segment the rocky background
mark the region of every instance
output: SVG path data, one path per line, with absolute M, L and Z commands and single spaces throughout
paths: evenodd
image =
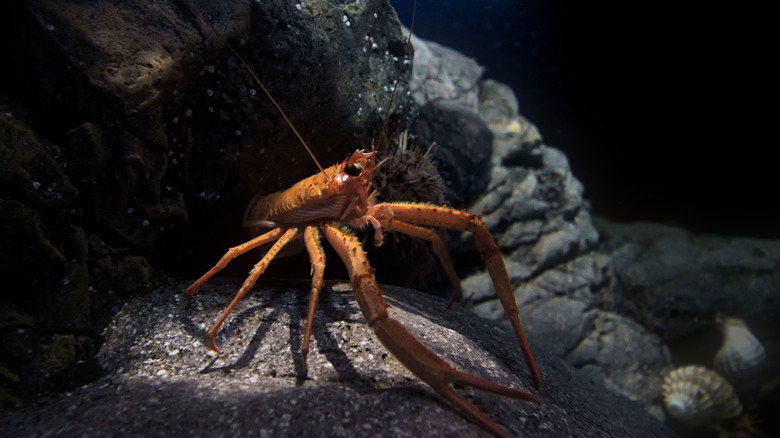
M 300 336 L 308 305 L 309 280 L 266 282 L 237 306 L 234 316 L 217 337 L 223 355 L 205 354 L 203 339 L 214 319 L 232 297 L 226 292 L 238 289 L 243 279 L 215 279 L 202 287 L 196 301 L 187 302 L 179 292 L 188 282 L 167 281 L 153 293 L 129 299 L 104 334 L 105 340 L 97 359 L 105 374 L 102 378 L 43 406 L 22 407 L 1 415 L 0 430 L 6 436 L 46 434 L 104 436 L 108 434 L 170 436 L 217 435 L 343 437 L 360 436 L 489 436 L 484 431 L 458 414 L 387 353 L 365 322 L 347 282 L 326 282 L 314 321 L 307 378 L 301 378 Z M 537 437 L 580 436 L 630 437 L 673 437 L 672 432 L 635 405 L 607 392 L 600 384 L 580 378 L 560 359 L 543 350 L 537 354 L 545 384 L 539 394 L 545 401 L 537 405 L 467 390 L 467 398 L 513 436 Z M 387 286 L 383 287 L 391 315 L 440 356 L 465 370 L 520 389 L 530 387 L 530 376 L 518 348 L 505 348 L 517 343 L 512 334 L 462 308 L 442 313 L 445 301 L 416 291 Z
M 240 61 L 225 46 L 226 37 L 261 76 L 324 163 L 332 163 L 369 142 L 381 119 L 406 46 L 392 9 L 381 1 L 337 8 L 325 2 L 310 3 L 305 10 L 293 3 L 207 2 L 101 2 L 85 5 L 78 2 L 32 1 L 4 6 L 2 38 L 9 59 L 2 73 L 2 169 L 2 249 L 4 350 L 2 367 L 12 393 L 25 399 L 41 391 L 58 391 L 93 377 L 92 359 L 99 344 L 99 333 L 116 311 L 121 299 L 153 291 L 163 272 L 190 278 L 205 270 L 228 245 L 246 238 L 240 224 L 246 206 L 255 194 L 276 191 L 315 172 L 316 166 Z M 396 101 L 400 110 L 412 104 L 402 84 Z
M 381 0 L 335 5 L 325 1 L 213 2 L 60 2 L 38 0 L 3 5 L 0 31 L 8 62 L 0 74 L 0 269 L 4 282 L 0 303 L 0 403 L 8 408 L 71 389 L 105 375 L 121 380 L 122 365 L 96 361 L 106 327 L 136 322 L 114 317 L 128 298 L 142 306 L 153 290 L 171 291 L 171 278 L 190 279 L 200 275 L 229 247 L 247 238 L 240 225 L 245 207 L 256 193 L 270 193 L 316 172 L 316 166 L 238 58 L 225 46 L 225 38 L 247 60 L 325 166 L 342 159 L 355 149 L 368 146 L 383 121 L 395 79 L 400 79 L 388 125 L 392 133 L 410 128 L 424 147 L 437 143 L 431 153 L 443 179 L 446 202 L 480 214 L 503 251 L 532 347 L 583 371 L 576 375 L 640 403 L 657 418 L 664 418 L 660 392 L 662 376 L 675 366 L 691 363 L 710 364 L 720 342 L 715 316 L 720 313 L 745 319 L 767 349 L 767 369 L 777 369 L 779 334 L 775 325 L 780 309 L 780 242 L 693 235 L 681 229 L 653 224 L 618 224 L 593 219 L 582 186 L 572 174 L 565 155 L 546 144 L 532 123 L 521 116 L 511 88 L 482 79 L 479 64 L 437 44 L 414 40 L 414 70 L 405 68 L 406 42 L 391 7 Z M 450 235 L 452 255 L 476 314 L 498 320 L 502 314 L 469 236 Z M 277 275 L 308 277 L 306 256 L 279 261 Z M 763 373 L 758 386 L 770 386 L 751 412 L 772 423 L 763 406 L 778 395 L 771 390 L 774 375 Z M 225 273 L 242 277 L 252 261 L 237 259 Z M 330 263 L 329 279 L 342 275 L 336 263 Z M 435 290 L 442 286 L 435 281 L 420 288 Z
M 581 184 L 571 172 L 566 156 L 553 147 L 547 146 L 535 126 L 519 114 L 517 100 L 510 88 L 490 80 L 480 80 L 480 68 L 475 61 L 434 43 L 415 40 L 415 73 L 411 86 L 418 103 L 445 98 L 450 106 L 480 118 L 493 135 L 490 176 L 486 191 L 468 202 L 468 210 L 479 214 L 502 249 L 521 312 L 521 318 L 535 344 L 546 346 L 590 378 L 619 394 L 643 404 L 650 414 L 668 421 L 686 436 L 713 433 L 716 427 L 738 436 L 746 430 L 780 430 L 774 419 L 777 413 L 780 334 L 777 323 L 780 312 L 780 241 L 708 235 L 694 235 L 680 228 L 652 223 L 618 224 L 592 216 Z M 711 367 L 724 342 L 718 316 L 742 318 L 762 344 L 766 353 L 758 364 L 738 364 L 744 376 L 736 387 L 752 420 L 726 426 L 716 421 L 692 427 L 665 416 L 660 388 L 665 377 L 674 367 L 695 364 Z M 470 291 L 474 311 L 485 318 L 501 320 L 504 315 L 486 272 L 477 271 L 463 280 L 464 290 Z M 453 238 L 451 248 L 459 262 L 479 259 L 466 233 Z M 738 351 L 747 345 L 728 345 Z

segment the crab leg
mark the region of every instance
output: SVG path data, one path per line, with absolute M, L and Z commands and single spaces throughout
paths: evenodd
M 414 374 L 425 382 L 469 419 L 497 436 L 507 436 L 505 432 L 483 414 L 469 402 L 452 389 L 451 384 L 458 384 L 508 397 L 539 402 L 538 397 L 527 392 L 502 386 L 456 370 L 413 337 L 401 324 L 389 317 L 387 307 L 371 270 L 364 251 L 355 237 L 329 223 L 321 227 L 327 239 L 335 249 L 347 267 L 356 299 L 363 314 L 383 345 Z
M 311 270 L 312 278 L 311 295 L 307 314 L 307 318 L 301 350 L 303 374 L 305 377 L 308 372 L 307 358 L 308 354 L 312 329 L 314 313 L 319 292 L 321 288 L 324 273 L 325 261 L 324 253 L 320 244 L 318 229 L 312 226 L 306 226 L 304 233 L 305 244 L 311 261 Z
M 371 213 L 384 227 L 395 228 L 395 221 L 403 221 L 426 226 L 444 227 L 472 232 L 476 247 L 484 260 L 507 318 L 512 326 L 518 339 L 533 380 L 536 387 L 540 388 L 541 382 L 540 375 L 524 334 L 519 318 L 519 312 L 514 296 L 509 278 L 499 249 L 484 223 L 474 214 L 436 205 L 407 203 L 382 203 L 374 206 Z
M 409 224 L 398 220 L 393 220 L 386 224 L 382 224 L 382 228 L 386 231 L 395 231 L 430 241 L 433 249 L 453 285 L 453 293 L 451 298 L 446 307 L 448 310 L 455 302 L 459 302 L 461 297 L 461 283 L 452 265 L 445 245 L 441 238 L 434 230 Z
M 238 246 L 230 248 L 212 268 L 186 289 L 185 293 L 185 297 L 189 299 L 193 297 L 194 291 L 214 275 L 227 266 L 232 259 L 264 244 L 277 239 L 282 235 L 283 230 L 280 228 L 276 228 Z
M 282 248 L 296 237 L 298 233 L 297 228 L 290 228 L 279 238 L 258 263 L 254 266 L 249 275 L 231 302 L 219 318 L 216 323 L 212 326 L 207 335 L 207 342 L 210 350 L 219 353 L 215 340 L 215 335 L 233 309 L 243 297 L 254 285 L 259 277 Z M 231 253 L 229 252 L 220 260 L 220 264 Z M 198 283 L 196 283 L 186 290 L 191 291 Z M 252 244 L 256 239 L 244 244 L 245 245 Z M 259 246 L 255 244 L 253 247 Z

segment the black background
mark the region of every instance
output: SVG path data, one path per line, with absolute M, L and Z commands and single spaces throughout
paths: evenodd
M 777 174 L 777 67 L 772 66 L 778 55 L 776 25 L 773 30 L 768 9 L 682 6 L 678 3 L 482 0 L 418 0 L 415 33 L 462 51 L 488 68 L 484 76 L 509 84 L 517 92 L 521 113 L 538 126 L 547 144 L 561 149 L 568 155 L 574 174 L 585 184 L 585 196 L 592 202 L 594 213 L 618 221 L 646 220 L 680 225 L 694 232 L 780 238 L 780 195 Z M 391 0 L 403 22 L 408 26 L 412 15 L 412 0 Z

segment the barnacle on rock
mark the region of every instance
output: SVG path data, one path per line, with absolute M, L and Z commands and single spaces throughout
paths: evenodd
M 714 358 L 714 369 L 731 383 L 741 393 L 747 393 L 752 392 L 758 388 L 767 358 L 765 350 L 761 343 L 751 332 L 743 320 L 737 318 L 719 317 L 720 328 L 724 337 L 722 345 Z
M 665 377 L 662 388 L 665 405 L 669 414 L 684 423 L 695 426 L 712 425 L 737 416 L 742 412 L 742 406 L 732 386 L 723 378 L 713 371 L 701 366 L 687 366 L 673 370 Z

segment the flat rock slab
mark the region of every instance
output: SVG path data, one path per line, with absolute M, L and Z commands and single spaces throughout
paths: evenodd
M 463 417 L 386 352 L 367 325 L 354 300 L 348 283 L 327 283 L 318 302 L 308 362 L 308 376 L 303 378 L 300 348 L 309 292 L 309 282 L 286 282 L 258 287 L 240 302 L 216 338 L 223 354 L 206 353 L 205 333 L 240 286 L 240 280 L 214 279 L 205 284 L 191 302 L 181 296 L 186 283 L 171 281 L 152 294 L 129 301 L 107 329 L 99 360 L 106 373 L 101 379 L 42 405 L 0 412 L 0 436 L 137 436 L 394 436 L 487 436 L 486 432 Z M 515 338 L 500 325 L 458 308 L 443 313 L 445 301 L 410 290 L 383 286 L 391 315 L 432 350 L 459 369 L 511 387 L 526 389 L 541 396 L 541 404 L 512 400 L 466 389 L 462 391 L 477 407 L 513 436 L 536 437 L 584 436 L 615 437 L 659 437 L 674 436 L 665 426 L 646 414 L 639 405 L 613 395 L 583 379 L 541 345 L 532 345 L 542 374 L 543 386 L 540 391 L 530 390 L 530 376 Z

